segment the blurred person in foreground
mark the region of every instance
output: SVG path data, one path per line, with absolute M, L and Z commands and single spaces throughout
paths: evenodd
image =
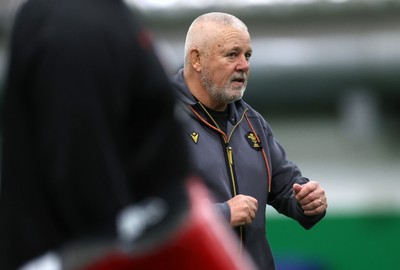
M 252 51 L 250 35 L 246 26 L 241 20 L 229 14 L 213 12 L 197 17 L 190 26 L 186 38 L 184 67 L 172 78 L 172 82 L 178 93 L 179 99 L 183 105 L 181 110 L 187 113 L 189 119 L 184 128 L 195 168 L 200 174 L 216 200 L 216 206 L 237 234 L 244 249 L 249 252 L 259 269 L 275 269 L 275 263 L 266 236 L 266 204 L 271 205 L 280 213 L 296 220 L 308 230 L 325 216 L 327 207 L 327 199 L 324 190 L 317 181 L 310 181 L 302 175 L 297 165 L 287 159 L 284 149 L 276 140 L 269 125 L 263 117 L 242 99 L 248 80 Z
M 207 205 L 208 196 L 205 188 L 191 176 L 187 150 L 182 145 L 183 136 L 180 123 L 174 116 L 175 97 L 165 74 L 153 51 L 152 42 L 135 12 L 119 0 L 29 0 L 18 10 L 12 30 L 6 90 L 2 115 L 4 121 L 3 134 L 0 199 L 0 269 L 155 269 L 165 267 L 172 269 L 187 268 L 194 263 L 192 269 L 250 269 L 250 262 L 237 256 L 234 246 L 234 237 Z

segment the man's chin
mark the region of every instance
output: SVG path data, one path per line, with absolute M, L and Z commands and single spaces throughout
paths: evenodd
M 237 97 L 237 100 L 242 98 L 246 89 L 245 87 L 240 87 L 242 88 L 233 89 L 233 96 Z
M 227 103 L 232 103 L 239 100 L 243 97 L 243 93 L 242 91 L 240 95 L 234 95 L 230 98 L 230 102 Z

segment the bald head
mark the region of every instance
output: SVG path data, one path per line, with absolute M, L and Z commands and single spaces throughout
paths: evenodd
M 201 51 L 207 50 L 208 46 L 215 37 L 219 35 L 219 30 L 221 27 L 230 27 L 235 28 L 246 31 L 248 30 L 247 27 L 241 20 L 234 16 L 226 13 L 214 12 L 210 12 L 202 15 L 196 18 L 192 23 L 187 33 L 185 44 L 185 66 L 190 63 L 189 56 L 191 50 L 195 49 Z
M 252 52 L 250 35 L 245 24 L 237 18 L 229 14 L 212 12 L 205 14 L 195 19 L 189 28 L 187 35 L 185 46 L 185 58 L 183 74 L 186 84 L 192 95 L 207 107 L 216 111 L 223 111 L 229 103 L 236 101 L 242 97 L 247 85 L 247 80 L 249 73 L 249 62 Z

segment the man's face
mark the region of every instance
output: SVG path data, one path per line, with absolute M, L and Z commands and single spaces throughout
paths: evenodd
M 252 53 L 250 37 L 247 31 L 231 27 L 222 27 L 219 31 L 220 34 L 214 39 L 210 43 L 206 50 L 203 52 L 202 59 L 201 80 L 203 85 L 206 89 L 214 102 L 223 105 L 233 102 L 242 98 L 247 85 L 247 81 L 249 73 L 249 60 Z

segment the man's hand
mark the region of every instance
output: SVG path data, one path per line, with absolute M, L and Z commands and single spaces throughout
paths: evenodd
M 326 210 L 328 205 L 327 200 L 324 189 L 320 186 L 318 182 L 311 181 L 303 185 L 300 185 L 296 183 L 293 185 L 293 189 L 295 198 L 301 206 L 304 211 L 304 214 L 311 216 L 317 215 L 322 213 Z
M 234 227 L 249 224 L 255 219 L 256 213 L 258 207 L 258 203 L 256 199 L 250 196 L 242 195 L 240 194 L 227 201 L 230 208 L 231 214 L 231 220 L 230 224 Z

